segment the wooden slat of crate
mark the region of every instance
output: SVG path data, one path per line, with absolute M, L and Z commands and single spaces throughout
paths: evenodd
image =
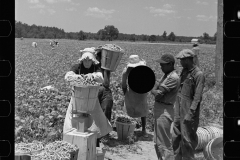
M 78 159 L 76 160 L 95 160 L 96 158 L 96 141 L 97 137 L 96 133 L 91 133 L 87 134 L 85 133 L 83 134 L 79 132 L 76 132 L 76 130 L 72 130 L 74 131 L 68 132 L 69 133 L 63 135 L 63 141 L 64 141 L 68 142 L 72 144 L 76 144 L 77 145 L 79 149 L 78 154 Z
M 31 156 L 26 154 L 16 154 L 15 152 L 15 160 L 31 160 Z
M 134 132 L 135 126 L 135 124 L 128 124 L 117 122 L 116 123 L 117 129 L 118 139 L 121 140 L 126 140 L 129 135 Z
M 72 119 L 73 123 L 73 127 L 76 128 L 77 128 L 78 132 L 87 132 L 88 128 L 90 127 L 91 119 L 90 117 L 86 117 L 81 116 L 77 117 L 73 117 Z
M 71 152 L 70 151 L 70 156 L 71 156 L 70 160 L 77 160 L 78 158 L 78 152 L 79 150 Z
M 106 150 L 99 147 L 96 148 L 97 151 L 96 156 L 96 160 L 104 160 L 104 155 L 105 157 Z

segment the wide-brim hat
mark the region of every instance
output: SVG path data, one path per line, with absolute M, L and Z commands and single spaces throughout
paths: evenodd
M 92 48 L 85 48 L 84 50 L 80 50 L 80 54 L 81 52 L 82 54 L 86 52 L 89 52 L 94 54 L 95 52 L 95 47 L 90 47 Z
M 131 55 L 129 58 L 127 65 L 127 67 L 133 67 L 142 66 L 146 66 L 146 61 L 142 59 L 140 59 L 138 55 Z
M 85 49 L 80 51 L 81 54 L 82 52 L 82 55 L 80 59 L 78 59 L 78 62 L 81 63 L 84 59 L 88 58 L 92 60 L 94 64 L 99 64 L 99 61 L 96 59 L 95 54 L 95 50 L 92 46 L 92 48 L 85 48 Z

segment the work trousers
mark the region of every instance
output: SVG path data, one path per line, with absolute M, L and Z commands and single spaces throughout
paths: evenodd
M 101 107 L 106 117 L 109 121 L 110 123 L 111 121 L 111 117 L 113 104 L 113 100 L 111 99 L 105 99 L 107 100 L 103 100 L 101 103 Z M 102 138 L 97 138 L 97 145 L 95 146 L 99 147 L 100 143 L 100 139 Z
M 107 100 L 103 100 L 101 103 L 101 107 L 105 115 L 109 121 L 110 123 L 111 121 L 111 117 L 113 104 L 113 100 L 111 99 L 105 99 Z
M 191 101 L 184 99 L 178 96 L 175 104 L 173 129 L 172 138 L 173 145 L 174 155 L 175 160 L 194 160 L 194 155 L 195 149 L 198 143 L 197 130 L 199 122 L 199 106 L 196 113 L 192 117 L 190 121 L 185 121 L 184 118 L 185 116 L 188 112 Z
M 159 160 L 162 160 L 164 157 L 164 160 L 173 160 L 172 138 L 172 136 L 170 132 L 172 121 L 173 123 L 174 110 L 173 105 L 166 105 L 161 103 L 155 102 L 154 109 L 154 140 L 156 153 L 158 157 Z

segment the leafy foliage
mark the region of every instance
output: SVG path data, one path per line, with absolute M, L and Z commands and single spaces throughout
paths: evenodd
M 204 36 L 195 37 L 175 36 L 175 37 L 171 35 L 169 40 L 169 35 L 167 39 L 167 34 L 166 30 L 161 36 L 159 35 L 150 35 L 140 34 L 142 35 L 129 34 L 119 33 L 118 29 L 112 25 L 108 25 L 103 28 L 105 29 L 101 29 L 96 33 L 85 32 L 81 30 L 80 32 L 66 32 L 62 29 L 56 28 L 57 27 L 38 26 L 34 24 L 30 26 L 30 25 L 20 22 L 15 21 L 15 37 L 18 38 L 24 37 L 25 38 L 55 39 L 65 39 L 84 40 L 88 39 L 89 40 L 106 40 L 113 41 L 111 40 L 130 41 L 134 41 L 132 42 L 138 41 L 163 42 L 161 41 L 168 42 L 173 42 L 171 41 L 180 42 L 190 42 L 194 38 L 199 38 L 201 43 L 212 44 L 216 44 L 216 38 L 214 34 L 212 38 L 206 33 L 202 34 L 204 35 L 207 34 L 207 39 L 204 38 Z M 153 36 L 155 36 L 154 38 L 153 40 Z
M 175 41 L 176 36 L 175 35 L 172 31 L 168 36 L 168 39 L 171 41 Z
M 42 142 L 53 142 L 62 139 L 62 134 L 65 115 L 71 97 L 70 86 L 64 80 L 65 75 L 72 65 L 76 63 L 79 56 L 79 50 L 88 47 L 97 47 L 106 43 L 99 41 L 89 41 L 63 40 L 59 40 L 60 46 L 52 51 L 48 40 L 34 39 L 38 44 L 37 48 L 30 47 L 33 39 L 23 39 L 25 40 L 16 39 L 15 56 L 15 71 L 16 75 L 15 86 L 15 142 L 32 142 L 34 139 Z M 115 121 L 119 111 L 123 109 L 124 103 L 124 96 L 121 87 L 121 76 L 123 69 L 126 65 L 127 58 L 132 54 L 137 54 L 147 62 L 147 66 L 153 70 L 157 78 L 160 78 L 163 74 L 158 64 L 153 61 L 165 53 L 170 53 L 175 55 L 183 49 L 193 47 L 190 45 L 173 45 L 151 44 L 137 44 L 116 42 L 125 52 L 116 71 L 111 74 L 111 82 L 110 87 L 113 94 L 114 105 L 113 107 L 112 122 Z M 201 107 L 200 120 L 200 126 L 213 121 L 222 125 L 222 89 L 214 87 L 214 64 L 215 48 L 210 45 L 201 45 L 199 59 L 201 69 L 205 72 L 207 80 Z M 153 114 L 152 110 L 154 103 L 154 97 L 149 94 L 148 101 L 149 113 L 147 117 L 147 129 L 153 131 Z M 48 90 L 40 93 L 40 89 L 49 85 L 55 86 L 55 90 Z M 181 68 L 178 61 L 176 63 L 176 69 L 179 74 Z M 137 128 L 141 127 L 141 123 L 137 119 Z

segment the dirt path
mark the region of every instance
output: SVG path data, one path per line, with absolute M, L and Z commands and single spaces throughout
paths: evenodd
M 128 140 L 122 141 L 118 140 L 117 138 L 117 134 L 115 131 L 111 131 L 109 140 L 102 143 L 107 149 L 104 160 L 158 160 L 157 157 L 154 147 L 153 136 L 153 132 L 148 132 L 149 137 L 145 138 L 141 136 L 141 131 L 139 130 L 135 130 L 134 133 L 134 137 L 135 141 L 132 145 Z M 195 155 L 196 160 L 204 160 L 203 156 L 204 157 L 202 152 L 199 153 Z
M 108 147 L 107 148 L 107 151 L 105 155 L 105 160 L 129 160 L 127 159 L 136 160 L 157 160 L 157 156 L 154 148 L 153 137 L 153 133 L 150 132 L 148 138 L 145 138 L 141 136 L 141 132 L 139 131 L 135 131 L 135 138 L 134 136 L 135 141 L 132 145 L 128 140 L 124 141 L 121 141 L 117 139 L 117 133 L 113 131 L 113 132 L 110 133 L 110 137 L 111 137 L 109 141 L 105 143 L 106 142 L 103 142 L 104 146 Z

